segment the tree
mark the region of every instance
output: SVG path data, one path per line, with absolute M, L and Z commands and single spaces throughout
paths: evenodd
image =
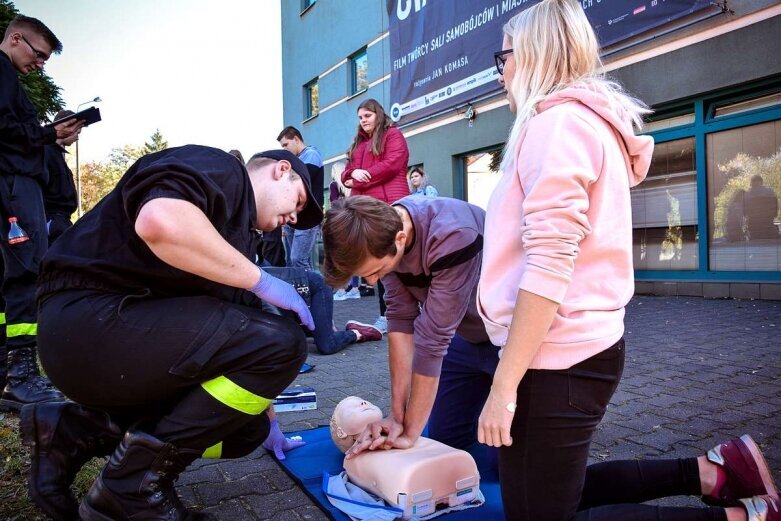
M 21 83 L 37 111 L 39 120 L 43 123 L 51 122 L 51 116 L 65 106 L 60 94 L 62 89 L 44 72 L 38 71 L 20 77 Z M 9 23 L 19 12 L 10 0 L 0 0 L 0 34 L 4 34 Z
M 150 136 L 150 140 L 146 142 L 143 148 L 143 154 L 147 154 L 163 150 L 168 148 L 168 143 L 163 137 L 157 128 L 154 133 Z
M 104 161 L 87 163 L 80 168 L 82 199 L 82 206 L 85 212 L 91 209 L 114 188 L 130 166 L 143 155 L 153 152 L 166 149 L 169 145 L 157 129 L 143 146 L 126 145 L 122 147 L 112 149 L 111 153 L 108 159 Z

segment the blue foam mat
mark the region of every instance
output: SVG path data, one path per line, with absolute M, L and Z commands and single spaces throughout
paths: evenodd
M 342 465 L 343 455 L 332 442 L 328 426 L 323 426 L 313 429 L 286 433 L 286 436 L 301 436 L 307 445 L 286 453 L 286 459 L 278 462 L 282 467 L 302 488 L 325 513 L 334 521 L 349 521 L 349 517 L 331 505 L 322 491 L 323 471 L 332 475 L 340 473 L 343 469 Z M 451 513 L 437 518 L 446 521 L 467 521 L 471 520 L 504 521 L 497 472 L 490 467 L 487 447 L 479 444 L 469 451 L 475 459 L 481 478 L 480 488 L 486 500 L 485 504 L 479 507 Z

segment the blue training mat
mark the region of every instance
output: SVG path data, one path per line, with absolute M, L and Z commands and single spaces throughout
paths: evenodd
M 335 476 L 342 471 L 343 454 L 338 450 L 331 439 L 329 429 L 326 425 L 314 429 L 286 433 L 286 436 L 301 436 L 307 445 L 286 453 L 286 459 L 278 462 L 282 467 L 302 488 L 325 513 L 334 521 L 349 521 L 349 517 L 331 505 L 322 491 L 323 471 Z M 480 488 L 486 500 L 485 504 L 479 507 L 450 513 L 436 518 L 445 521 L 466 521 L 471 520 L 504 521 L 497 471 L 490 468 L 487 446 L 477 444 L 470 452 L 475 459 L 481 477 Z

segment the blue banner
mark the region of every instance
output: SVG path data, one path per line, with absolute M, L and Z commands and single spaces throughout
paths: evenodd
M 499 89 L 493 54 L 501 49 L 502 27 L 512 16 L 541 0 L 386 0 L 389 18 L 391 77 L 391 105 L 389 113 L 394 120 L 406 123 L 458 106 Z M 581 4 L 604 48 L 699 10 L 712 6 L 711 0 L 581 0 Z

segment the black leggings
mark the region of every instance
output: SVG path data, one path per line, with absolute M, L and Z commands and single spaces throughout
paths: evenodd
M 660 507 L 638 504 L 647 500 L 674 495 L 701 494 L 697 459 L 649 461 L 617 461 L 586 465 L 592 436 L 621 377 L 624 361 L 624 344 L 622 340 L 610 348 L 568 369 L 562 370 L 529 370 L 519 385 L 517 399 L 518 406 L 511 429 L 513 445 L 499 449 L 499 471 L 505 514 L 507 521 L 611 521 L 615 520 L 650 521 L 727 521 L 725 510 L 718 508 L 700 508 Z

